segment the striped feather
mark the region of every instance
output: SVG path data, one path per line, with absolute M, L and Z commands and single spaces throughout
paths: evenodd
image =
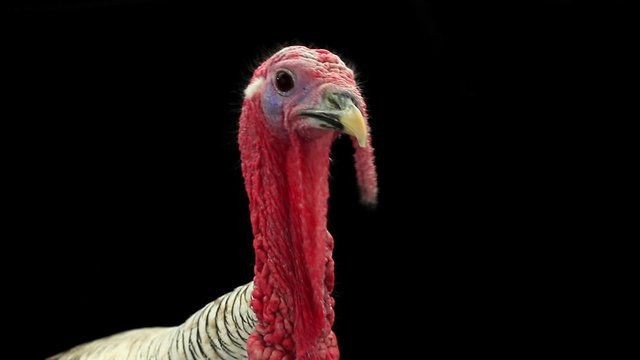
M 77 346 L 67 351 L 49 358 L 46 360 L 195 360 L 205 359 L 214 360 L 234 360 L 247 359 L 246 343 L 249 336 L 255 327 L 256 317 L 250 306 L 253 284 L 252 282 L 238 288 L 208 304 L 178 327 L 148 328 L 127 331 Z

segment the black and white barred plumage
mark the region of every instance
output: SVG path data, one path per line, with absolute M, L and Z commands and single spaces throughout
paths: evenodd
M 253 283 L 249 283 L 236 289 L 212 302 L 194 314 L 180 326 L 165 328 L 147 328 L 128 331 L 74 347 L 70 350 L 52 357 L 47 360 L 127 360 L 131 359 L 158 360 L 197 360 L 201 359 L 222 360 L 247 359 L 246 343 L 249 336 L 255 327 L 256 317 L 250 306 Z

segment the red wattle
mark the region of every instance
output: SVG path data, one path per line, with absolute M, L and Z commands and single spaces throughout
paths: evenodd
M 258 320 L 256 331 L 249 339 L 248 350 L 250 360 L 279 359 L 338 359 L 337 343 L 331 328 L 334 319 L 332 291 L 334 278 L 332 257 L 333 241 L 326 229 L 328 189 L 329 153 L 334 135 L 330 133 L 313 141 L 307 141 L 293 134 L 288 142 L 275 138 L 262 119 L 260 101 L 258 97 L 246 104 L 241 118 L 239 138 L 243 173 L 249 199 L 256 257 L 253 300 L 252 305 Z

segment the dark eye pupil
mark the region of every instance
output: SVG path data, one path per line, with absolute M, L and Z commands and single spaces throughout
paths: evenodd
M 276 81 L 275 81 L 277 89 L 282 92 L 286 92 L 290 90 L 294 87 L 294 82 L 292 77 L 288 72 L 284 71 L 281 71 L 276 74 Z

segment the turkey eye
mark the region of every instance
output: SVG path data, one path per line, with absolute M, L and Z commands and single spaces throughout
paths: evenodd
M 281 93 L 285 93 L 291 90 L 294 86 L 294 81 L 292 76 L 289 72 L 285 71 L 279 71 L 276 75 L 275 80 L 275 84 L 277 88 Z

